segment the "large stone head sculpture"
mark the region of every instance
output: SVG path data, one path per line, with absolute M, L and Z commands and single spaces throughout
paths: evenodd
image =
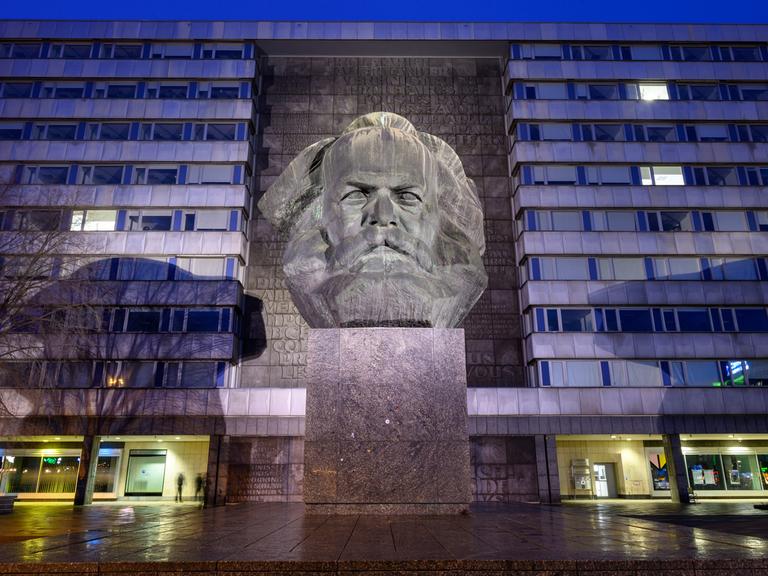
M 455 327 L 469 311 L 488 284 L 482 260 L 484 249 L 483 215 L 474 184 L 466 176 L 457 154 L 440 138 L 417 131 L 411 123 L 397 114 L 378 112 L 359 117 L 337 138 L 327 138 L 310 146 L 297 155 L 257 204 L 269 221 L 288 237 L 282 261 L 288 287 L 298 309 L 311 327 L 380 326 Z

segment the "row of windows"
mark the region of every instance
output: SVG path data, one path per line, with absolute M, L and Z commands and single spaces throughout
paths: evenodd
M 51 258 L 47 259 L 0 255 L 0 278 L 10 279 L 33 276 L 40 278 L 64 279 L 98 281 L 172 281 L 239 280 L 242 273 L 242 266 L 238 258 L 232 257 L 126 257 L 71 259 Z
M 536 43 L 532 44 L 513 44 L 510 51 L 512 59 L 562 60 L 617 61 L 652 61 L 656 60 L 673 61 L 742 61 L 746 62 L 761 61 L 768 61 L 768 45 L 701 45 L 691 44 L 669 45 L 646 44 L 630 45 L 600 44 L 582 44 L 578 45 Z
M 82 59 L 247 59 L 253 58 L 253 46 L 249 43 L 165 43 L 161 42 L 147 43 L 99 43 L 76 42 L 62 43 L 32 42 L 0 42 L 0 58 L 28 59 L 47 58 Z
M 246 99 L 252 96 L 251 82 L 221 81 L 205 82 L 176 80 L 156 81 L 131 81 L 115 80 L 106 82 L 76 81 L 7 81 L 0 84 L 0 98 L 40 98 L 73 99 L 91 98 L 100 99 Z
M 590 185 L 697 186 L 768 186 L 768 166 L 730 166 L 724 165 L 706 166 L 657 165 L 649 166 L 611 165 L 579 165 L 543 164 L 541 165 L 521 165 L 517 176 L 523 185 Z
M 768 332 L 768 311 L 764 308 L 636 308 L 535 308 L 532 313 L 527 313 L 525 319 L 525 333 L 538 332 L 731 332 Z
M 193 308 L 165 308 L 161 309 L 153 308 L 144 309 L 126 308 L 118 308 L 104 311 L 102 319 L 102 329 L 113 332 L 139 332 L 146 333 L 169 332 L 238 332 L 238 316 L 232 308 L 215 308 L 211 309 Z
M 245 184 L 248 168 L 241 165 L 207 164 L 176 165 L 172 164 L 120 165 L 28 165 L 18 166 L 16 172 L 16 183 L 21 184 L 56 185 L 146 185 L 209 184 Z
M 768 101 L 768 83 L 726 83 L 638 82 L 530 82 L 516 81 L 513 86 L 513 97 L 518 100 L 687 100 L 740 101 Z
M 725 232 L 768 231 L 768 210 L 748 211 L 677 211 L 585 210 L 556 210 L 552 211 L 536 210 L 525 210 L 522 219 L 526 231 L 592 231 L 643 232 L 714 231 Z
M 763 143 L 768 142 L 768 124 L 718 124 L 714 123 L 692 124 L 666 124 L 662 123 L 644 124 L 594 123 L 571 124 L 563 123 L 518 123 L 514 133 L 515 139 L 525 141 L 540 141 L 637 142 L 754 142 Z
M 522 268 L 523 280 L 569 280 L 640 281 L 654 280 L 695 281 L 745 281 L 768 280 L 768 258 L 739 256 L 727 257 L 578 257 L 562 256 L 564 257 L 530 257 Z
M 51 122 L 47 123 L 19 122 L 0 122 L 0 140 L 106 140 L 111 141 L 128 140 L 179 141 L 185 140 L 224 141 L 246 140 L 248 131 L 247 123 L 175 123 L 81 122 Z
M 82 309 L 74 308 L 67 310 L 58 309 L 53 311 L 43 308 L 28 308 L 8 320 L 8 331 L 16 333 L 46 333 L 74 329 L 91 332 L 161 333 L 236 332 L 240 326 L 237 314 L 230 308 L 215 308 L 211 309 L 197 308 L 146 308 Z
M 130 210 L 104 210 L 100 209 L 78 210 L 54 210 L 0 209 L 0 231 L 50 231 L 66 229 L 73 231 L 238 231 L 244 229 L 244 216 L 240 210 L 184 210 L 162 209 Z
M 768 386 L 768 360 L 694 360 L 682 361 L 630 360 L 614 361 L 570 360 L 568 361 L 541 361 L 532 367 L 531 377 L 542 386 L 573 387 L 629 386 L 636 387 L 679 386 L 703 387 L 746 386 Z
M 154 387 L 187 388 L 210 388 L 226 386 L 232 371 L 226 362 L 200 362 L 192 361 L 174 362 L 134 361 L 125 360 L 119 361 L 61 362 L 50 361 L 44 362 L 0 362 L 0 381 L 6 387 L 67 387 L 78 388 L 101 387 L 121 387 L 150 388 Z

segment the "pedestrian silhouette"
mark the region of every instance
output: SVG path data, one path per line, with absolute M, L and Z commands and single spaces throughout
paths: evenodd
M 177 484 L 177 490 L 176 497 L 175 501 L 182 502 L 182 495 L 183 487 L 185 483 L 185 478 L 183 473 L 179 473 L 176 480 Z
M 200 501 L 202 497 L 201 493 L 203 489 L 204 484 L 204 480 L 202 474 L 198 473 L 195 479 L 195 500 Z

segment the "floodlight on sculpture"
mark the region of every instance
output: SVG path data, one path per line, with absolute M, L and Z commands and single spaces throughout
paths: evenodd
M 488 285 L 482 258 L 484 250 L 483 212 L 473 182 L 467 177 L 455 151 L 442 139 L 416 130 L 408 120 L 396 114 L 377 111 L 355 119 L 338 138 L 326 138 L 304 149 L 288 166 L 259 201 L 259 209 L 287 239 L 283 263 L 287 286 L 300 313 L 312 328 L 363 326 L 413 326 L 447 328 L 458 326 Z

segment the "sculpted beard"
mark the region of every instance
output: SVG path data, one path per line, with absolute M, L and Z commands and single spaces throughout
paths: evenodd
M 456 323 L 465 315 L 474 298 L 465 301 L 465 295 L 482 292 L 478 265 L 479 256 L 468 251 L 460 233 L 450 227 L 440 229 L 433 251 L 419 240 L 393 227 L 385 234 L 370 232 L 360 234 L 332 246 L 321 228 L 317 225 L 291 240 L 286 248 L 284 266 L 288 288 L 302 286 L 304 292 L 294 290 L 294 294 L 315 294 L 312 298 L 294 297 L 300 312 L 324 319 L 318 326 L 432 326 L 434 318 L 449 319 L 437 325 L 449 325 L 454 318 Z M 367 256 L 375 256 L 378 251 L 391 249 L 392 265 L 388 270 L 383 267 L 377 268 L 368 261 Z

